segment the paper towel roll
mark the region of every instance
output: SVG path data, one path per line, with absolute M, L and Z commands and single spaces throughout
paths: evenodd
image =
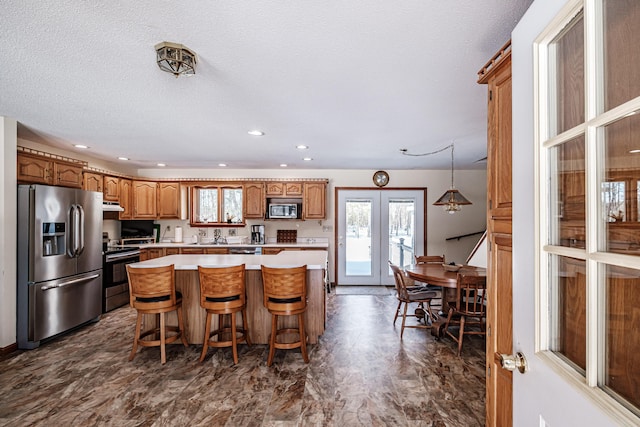
M 176 228 L 175 226 L 175 231 L 174 242 L 179 243 L 183 241 L 182 227 L 178 226 Z

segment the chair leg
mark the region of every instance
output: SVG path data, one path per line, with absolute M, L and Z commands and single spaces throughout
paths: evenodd
M 298 314 L 299 332 L 301 344 L 301 352 L 305 363 L 309 363 L 309 359 L 306 346 L 306 336 L 304 320 L 304 313 L 300 313 L 302 314 Z
M 447 319 L 444 326 L 443 333 L 443 334 L 447 334 L 448 332 L 448 328 L 454 312 L 453 308 L 450 308 L 447 317 Z
M 267 363 L 267 366 L 271 366 L 272 364 L 275 352 L 275 348 L 277 329 L 277 315 L 272 314 L 271 337 L 270 335 L 269 351 Z
M 165 323 L 166 321 L 165 317 L 165 313 L 161 313 L 160 316 L 160 336 L 161 358 L 161 364 L 165 365 L 166 361 L 166 351 L 165 347 L 166 335 L 166 327 Z
M 186 334 L 184 326 L 183 316 L 183 312 L 181 307 L 179 306 L 177 309 L 178 324 L 181 340 L 184 346 L 184 347 L 188 347 L 188 344 L 186 338 Z
M 203 347 L 199 361 L 203 362 L 206 356 L 208 348 L 209 337 L 211 328 L 212 314 L 209 312 L 207 312 L 206 317 L 205 331 L 204 336 Z
M 460 356 L 462 348 L 463 342 L 464 333 L 465 321 L 465 316 L 461 316 L 460 323 L 459 335 L 458 344 L 458 356 Z
M 237 340 L 236 321 L 236 313 L 232 313 L 230 314 L 231 318 L 231 328 L 232 348 L 232 352 L 233 356 L 234 364 L 238 364 Z
M 249 337 L 246 310 L 244 307 L 242 310 L 242 325 L 243 335 L 248 346 L 251 346 L 251 341 Z
M 137 351 L 138 340 L 139 340 L 141 330 L 142 318 L 142 313 L 138 312 L 137 315 L 136 325 L 135 329 L 135 333 L 133 343 L 132 350 L 129 357 L 129 361 L 133 360 Z
M 395 323 L 397 319 L 400 312 L 401 307 L 402 303 L 402 301 L 399 301 L 395 314 L 393 323 L 395 326 Z
M 409 303 L 405 302 L 404 307 L 402 319 L 401 332 L 401 341 L 403 337 L 403 331 L 404 333 L 406 319 L 407 315 L 408 304 Z

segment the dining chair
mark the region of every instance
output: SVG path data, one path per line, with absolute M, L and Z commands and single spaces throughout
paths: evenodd
M 413 317 L 420 318 L 419 314 L 407 314 L 408 305 L 412 303 L 417 303 L 422 307 L 426 307 L 426 311 L 429 317 L 429 321 L 432 322 L 437 318 L 432 313 L 430 305 L 431 299 L 437 297 L 437 292 L 429 290 L 408 290 L 405 283 L 405 275 L 403 270 L 398 266 L 389 261 L 389 265 L 393 272 L 397 294 L 398 304 L 394 318 L 394 326 L 404 303 L 404 308 L 402 312 L 402 321 L 400 338 L 402 339 L 405 328 L 414 328 L 429 329 L 430 327 L 426 319 L 424 324 L 406 325 L 406 317 Z
M 189 347 L 185 335 L 182 307 L 182 296 L 175 288 L 174 264 L 167 266 L 148 268 L 126 266 L 130 290 L 130 304 L 137 312 L 137 316 L 133 346 L 130 354 L 129 361 L 134 359 L 138 345 L 145 347 L 159 346 L 161 351 L 161 363 L 166 364 L 166 356 L 165 345 L 180 339 L 185 347 Z M 153 314 L 159 317 L 159 324 L 142 332 L 142 325 L 143 315 Z M 166 326 L 166 312 L 177 311 L 178 326 Z M 155 339 L 150 340 L 144 338 L 149 336 Z
M 267 367 L 272 365 L 276 349 L 291 349 L 300 348 L 304 362 L 308 364 L 309 360 L 306 345 L 307 341 L 304 318 L 307 306 L 307 295 L 306 286 L 307 266 L 284 268 L 274 268 L 261 265 L 264 293 L 263 302 L 265 307 L 271 315 L 271 332 L 269 340 L 269 352 L 267 362 Z M 278 328 L 278 319 L 282 316 L 297 316 L 298 328 L 286 326 Z M 277 341 L 279 335 L 297 335 L 297 340 L 292 342 Z
M 458 273 L 457 278 L 456 297 L 454 301 L 449 302 L 449 307 L 447 319 L 444 328 L 444 333 L 454 339 L 458 345 L 458 357 L 461 353 L 464 335 L 486 335 L 486 276 L 480 276 L 473 274 Z M 460 327 L 457 335 L 449 331 L 449 327 L 456 324 Z M 475 330 L 469 330 L 468 326 L 474 326 L 479 328 Z M 455 321 L 454 317 L 460 319 Z
M 237 346 L 238 342 L 245 342 L 251 346 L 248 330 L 246 310 L 245 264 L 227 267 L 208 267 L 198 266 L 200 289 L 200 305 L 207 311 L 202 352 L 199 361 L 204 361 L 209 347 L 219 348 L 226 347 L 231 347 L 234 364 L 238 364 L 238 355 Z M 218 318 L 217 328 L 212 331 L 212 318 L 216 314 Z M 237 313 L 241 313 L 242 325 L 237 327 L 236 317 Z M 225 326 L 225 320 L 226 316 L 230 318 Z
M 439 286 L 426 283 L 418 284 L 412 278 L 405 277 L 405 281 L 409 280 L 407 284 L 409 288 L 427 290 L 438 292 L 438 296 L 431 301 L 430 305 L 432 309 L 436 309 L 439 313 L 442 309 L 442 288 Z M 440 265 L 445 264 L 445 254 L 441 255 L 415 255 L 414 260 L 415 264 L 429 264 Z M 418 307 L 423 309 L 425 307 Z

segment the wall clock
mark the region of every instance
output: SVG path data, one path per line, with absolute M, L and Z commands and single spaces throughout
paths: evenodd
M 375 185 L 379 187 L 383 187 L 387 185 L 389 181 L 389 176 L 387 172 L 383 171 L 378 171 L 374 173 L 373 177 L 373 181 Z

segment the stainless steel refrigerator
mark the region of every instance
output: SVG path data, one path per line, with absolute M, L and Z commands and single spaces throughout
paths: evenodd
M 59 187 L 39 185 L 18 185 L 18 196 L 17 299 L 17 340 L 19 348 L 30 349 L 38 347 L 41 341 L 88 322 L 98 320 L 101 314 L 102 270 L 102 193 Z

